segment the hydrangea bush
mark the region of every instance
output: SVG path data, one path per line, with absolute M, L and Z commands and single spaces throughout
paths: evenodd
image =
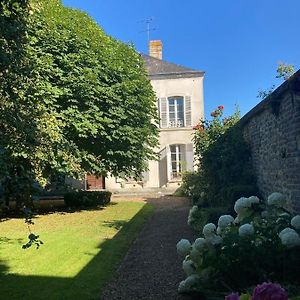
M 295 216 L 285 209 L 286 205 L 286 197 L 279 193 L 272 193 L 265 202 L 255 196 L 239 198 L 235 203 L 234 210 L 237 216 L 226 215 L 220 216 L 217 224 L 209 223 L 204 226 L 202 232 L 203 236 L 198 238 L 192 243 L 183 239 L 177 243 L 177 251 L 184 258 L 183 269 L 188 277 L 179 284 L 179 292 L 198 292 L 204 295 L 222 296 L 222 298 L 231 291 L 242 291 L 261 282 L 273 281 L 286 285 L 293 285 L 300 288 L 300 215 Z

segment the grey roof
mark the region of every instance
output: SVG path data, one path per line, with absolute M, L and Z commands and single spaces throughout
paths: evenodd
M 204 71 L 195 70 L 175 64 L 164 61 L 150 56 L 142 53 L 141 55 L 145 62 L 145 65 L 147 70 L 150 77 L 174 77 L 191 77 L 202 76 L 204 75 Z

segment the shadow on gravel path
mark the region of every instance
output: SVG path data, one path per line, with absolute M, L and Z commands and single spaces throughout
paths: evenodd
M 181 197 L 167 196 L 159 198 L 146 199 L 145 201 L 155 206 L 156 210 L 149 222 L 147 223 L 137 239 L 128 252 L 124 260 L 110 284 L 106 287 L 101 297 L 102 300 L 109 300 L 122 299 L 126 300 L 149 299 L 164 299 L 168 300 L 177 299 L 191 299 L 187 297 L 178 295 L 177 291 L 178 283 L 186 277 L 181 269 L 182 258 L 178 257 L 176 250 L 176 243 L 182 238 L 186 238 L 190 240 L 194 239 L 194 233 L 191 228 L 187 225 L 187 218 L 190 205 L 189 200 Z

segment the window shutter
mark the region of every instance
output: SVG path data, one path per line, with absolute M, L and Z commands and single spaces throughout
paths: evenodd
M 186 160 L 187 166 L 186 164 L 187 171 L 193 171 L 194 169 L 194 157 L 193 144 L 191 143 L 186 145 Z
M 167 99 L 166 97 L 162 97 L 161 99 L 160 97 L 160 124 L 161 128 L 166 128 L 167 126 Z
M 167 146 L 160 151 L 159 169 L 159 186 L 161 187 L 165 185 L 168 181 L 168 168 L 167 151 Z
M 142 181 L 145 182 L 149 181 L 149 170 L 145 171 L 142 173 Z
M 192 118 L 191 111 L 192 113 L 191 106 L 191 97 L 189 96 L 185 96 L 185 126 L 187 127 L 191 127 L 192 125 Z

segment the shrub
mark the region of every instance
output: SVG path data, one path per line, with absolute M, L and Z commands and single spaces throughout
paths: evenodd
M 79 192 L 74 192 L 66 193 L 64 196 L 64 201 L 67 207 L 72 207 L 76 208 L 81 207 L 87 207 L 104 206 L 108 204 L 110 202 L 111 198 L 111 192 L 105 191 L 77 191 Z
M 217 222 L 220 215 L 221 214 L 227 211 L 227 209 L 228 208 L 224 207 L 204 208 L 194 205 L 190 210 L 188 218 L 188 224 L 193 227 L 196 231 L 201 231 L 204 225 L 208 223 L 213 223 Z
M 217 226 L 213 223 L 206 224 L 203 228 L 203 237 L 198 238 L 189 248 L 185 248 L 186 256 L 182 266 L 188 277 L 179 285 L 179 292 L 198 292 L 206 296 L 223 296 L 228 294 L 228 287 L 235 291 L 244 291 L 258 283 L 271 281 L 280 283 L 284 286 L 296 285 L 298 294 L 300 290 L 300 258 L 299 254 L 300 246 L 300 216 L 294 216 L 285 209 L 286 205 L 285 197 L 279 193 L 274 193 L 269 196 L 267 201 L 263 201 L 255 196 L 239 198 L 234 205 L 234 210 L 237 214 L 235 219 L 229 215 L 224 215 L 219 218 Z M 185 240 L 181 240 L 177 247 L 179 253 L 183 253 L 181 245 L 189 245 Z
M 256 181 L 252 167 L 250 147 L 244 139 L 242 129 L 238 126 L 239 115 L 239 111 L 227 118 L 222 118 L 224 106 L 220 106 L 212 113 L 213 119 L 210 121 L 202 121 L 195 127 L 194 140 L 196 150 L 196 154 L 199 160 L 199 170 L 195 173 L 186 174 L 183 179 L 183 186 L 186 192 L 191 198 L 194 204 L 200 205 L 206 207 L 226 206 L 230 208 L 232 204 L 232 200 L 237 194 L 242 195 L 246 195 L 257 194 Z

